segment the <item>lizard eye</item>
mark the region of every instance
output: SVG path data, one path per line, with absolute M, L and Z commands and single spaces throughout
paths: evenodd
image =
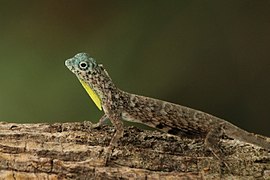
M 80 62 L 79 64 L 79 68 L 82 70 L 86 70 L 88 67 L 89 66 L 87 62 Z

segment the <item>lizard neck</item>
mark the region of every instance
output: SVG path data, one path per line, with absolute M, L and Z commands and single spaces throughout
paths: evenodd
M 120 97 L 122 93 L 122 91 L 118 89 L 114 83 L 113 82 L 106 70 L 101 66 L 100 68 L 90 75 L 86 75 L 89 77 L 85 78 L 89 81 L 86 81 L 90 87 L 91 87 L 101 100 L 104 111 L 107 111 L 108 109 L 112 109 L 112 107 L 116 97 Z

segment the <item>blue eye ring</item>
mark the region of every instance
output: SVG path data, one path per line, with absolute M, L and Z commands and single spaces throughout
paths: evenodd
M 82 70 L 86 70 L 89 66 L 89 64 L 87 62 L 83 61 L 79 63 L 79 68 Z

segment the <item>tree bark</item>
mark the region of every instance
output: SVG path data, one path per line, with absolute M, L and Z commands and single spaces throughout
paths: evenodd
M 257 146 L 226 138 L 221 140 L 221 148 L 225 163 L 223 163 L 204 147 L 204 139 L 190 139 L 182 137 L 178 137 L 155 131 L 140 130 L 133 127 L 126 127 L 124 137 L 119 141 L 119 146 L 114 149 L 111 159 L 105 167 L 104 159 L 106 149 L 114 132 L 114 128 L 110 126 L 104 126 L 100 128 L 92 128 L 91 122 L 73 123 L 33 124 L 26 124 L 4 123 L 0 123 L 0 179 L 246 179 L 270 179 L 270 152 Z

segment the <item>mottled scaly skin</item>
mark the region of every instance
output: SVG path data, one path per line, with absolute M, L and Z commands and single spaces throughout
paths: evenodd
M 176 135 L 182 135 L 190 137 L 200 137 L 205 138 L 205 145 L 212 150 L 217 149 L 217 145 L 222 134 L 225 134 L 229 137 L 240 140 L 260 146 L 266 149 L 270 150 L 270 143 L 264 139 L 256 136 L 241 129 L 226 121 L 203 112 L 179 105 L 156 99 L 151 98 L 128 93 L 121 90 L 116 87 L 105 69 L 86 53 L 79 53 L 70 59 L 66 60 L 65 64 L 78 78 L 86 82 L 96 93 L 100 98 L 102 102 L 102 108 L 106 114 L 100 119 L 99 125 L 103 123 L 106 118 L 109 118 L 116 129 L 116 132 L 110 143 L 111 147 L 116 146 L 119 139 L 123 134 L 123 124 L 121 119 L 142 123 L 165 132 Z

